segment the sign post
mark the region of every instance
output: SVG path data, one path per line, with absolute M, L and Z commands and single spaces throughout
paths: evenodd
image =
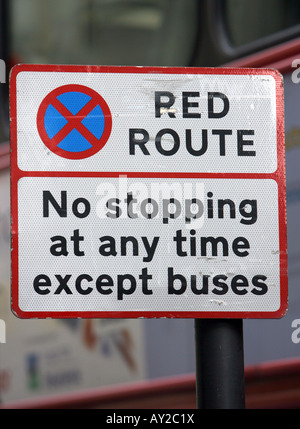
M 243 323 L 242 319 L 195 319 L 195 326 L 196 368 L 196 379 L 197 407 L 201 409 L 245 409 L 244 361 L 243 334 Z
M 64 66 L 20 65 L 12 70 L 10 84 L 12 260 L 12 310 L 21 318 L 105 317 L 109 318 L 165 317 L 211 319 L 278 318 L 285 314 L 287 307 L 287 265 L 284 132 L 282 76 L 274 70 L 260 69 Z M 201 325 L 214 336 L 213 324 L 196 320 L 197 333 Z

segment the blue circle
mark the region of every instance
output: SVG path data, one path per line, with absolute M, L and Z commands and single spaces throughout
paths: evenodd
M 45 112 L 44 121 L 45 130 L 50 140 L 58 134 L 65 126 L 68 122 L 68 119 L 64 116 L 50 103 Z M 82 152 L 91 149 L 92 145 L 75 127 L 59 142 L 58 147 L 68 152 Z M 98 104 L 80 121 L 93 136 L 99 141 L 103 133 L 105 125 L 105 120 L 103 112 L 99 104 Z M 69 91 L 59 95 L 56 97 L 68 110 L 75 117 L 80 111 L 91 99 L 89 95 L 81 92 L 73 91 Z

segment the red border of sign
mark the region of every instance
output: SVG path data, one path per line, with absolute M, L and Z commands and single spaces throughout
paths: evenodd
M 152 318 L 162 317 L 177 318 L 280 318 L 286 313 L 288 296 L 287 261 L 286 195 L 285 162 L 283 79 L 281 74 L 274 69 L 210 68 L 168 67 L 102 66 L 49 65 L 16 65 L 11 71 L 10 84 L 10 120 L 11 142 L 11 221 L 12 235 L 11 250 L 12 276 L 11 280 L 12 286 L 12 310 L 20 318 L 120 318 L 137 318 L 141 317 Z M 279 216 L 280 280 L 280 308 L 274 312 L 262 311 L 258 312 L 249 311 L 237 312 L 230 312 L 144 311 L 63 311 L 59 312 L 53 311 L 24 311 L 19 308 L 18 270 L 18 181 L 23 177 L 119 177 L 120 173 L 129 177 L 193 178 L 254 179 L 272 179 L 276 181 L 278 186 Z M 276 83 L 277 140 L 277 170 L 272 173 L 183 173 L 174 172 L 170 173 L 153 172 L 149 173 L 141 172 L 67 172 L 23 171 L 18 168 L 17 159 L 17 108 L 16 87 L 18 74 L 24 72 L 46 72 L 125 73 L 192 74 L 233 75 L 272 75 Z

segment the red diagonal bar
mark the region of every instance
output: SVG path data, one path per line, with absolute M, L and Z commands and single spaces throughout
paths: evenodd
M 89 102 L 85 104 L 82 108 L 75 116 L 77 117 L 81 117 L 81 120 L 85 118 L 99 103 L 98 101 L 93 98 L 89 101 Z
M 81 122 L 98 104 L 97 100 L 91 99 L 75 116 L 55 97 L 51 104 L 68 122 L 51 140 L 52 145 L 56 146 L 75 128 L 83 137 L 87 139 L 92 146 L 100 142 Z

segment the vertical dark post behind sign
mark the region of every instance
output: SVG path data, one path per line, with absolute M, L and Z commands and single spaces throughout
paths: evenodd
M 0 29 L 0 58 L 2 59 L 6 62 L 8 62 L 9 54 L 9 7 L 8 0 L 1 0 L 0 5 L 0 22 L 1 26 Z M 8 74 L 8 69 L 7 72 Z
M 245 409 L 244 365 L 243 332 L 243 323 L 242 319 L 195 319 L 196 373 L 197 408 L 204 409 Z
M 5 70 L 5 82 L 8 82 L 9 72 L 9 31 L 10 33 L 9 24 L 9 0 L 1 0 L 0 3 L 0 59 L 4 61 L 6 65 Z M 0 143 L 4 141 L 8 140 L 9 134 L 9 120 L 8 95 L 9 85 L 4 83 L 0 83 Z M 1 76 L 0 82 L 2 80 L 4 76 Z

